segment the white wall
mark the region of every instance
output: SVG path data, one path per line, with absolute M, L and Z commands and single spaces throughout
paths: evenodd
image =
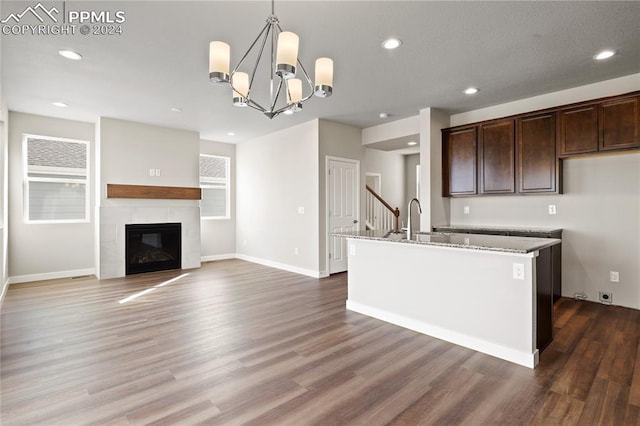
M 319 189 L 320 245 L 319 250 L 321 275 L 326 275 L 328 269 L 327 265 L 328 257 L 327 245 L 328 239 L 327 225 L 326 188 L 326 156 L 343 158 L 360 161 L 360 213 L 359 224 L 364 230 L 365 200 L 365 162 L 365 149 L 362 145 L 362 129 L 326 120 L 319 120 Z
M 200 140 L 197 132 L 168 128 L 109 118 L 100 117 L 100 150 L 102 197 L 101 205 L 117 204 L 122 201 L 113 199 L 105 200 L 106 184 L 121 184 L 199 187 L 199 160 Z M 149 176 L 149 168 L 161 169 L 161 176 Z
M 414 116 L 403 119 L 393 121 L 379 125 L 366 128 L 362 130 L 362 144 L 365 145 L 372 143 L 393 139 L 419 133 L 420 129 L 420 122 L 418 116 Z
M 313 120 L 278 132 L 238 144 L 236 148 L 236 250 L 238 257 L 313 276 L 319 276 L 319 175 L 318 120 Z M 304 207 L 304 214 L 298 214 L 298 207 Z M 296 247 L 299 255 L 293 253 Z
M 230 191 L 230 219 L 207 219 L 201 220 L 201 252 L 202 260 L 206 261 L 224 258 L 231 258 L 235 256 L 236 248 L 236 239 L 235 235 L 236 227 L 236 175 L 236 145 L 211 141 L 200 140 L 200 154 L 216 155 L 230 157 L 230 176 L 231 180 Z
M 393 207 L 398 207 L 401 214 L 400 219 L 406 219 L 405 188 L 405 165 L 403 155 L 391 152 L 377 150 L 366 148 L 365 153 L 364 169 L 366 173 L 376 173 L 381 175 L 381 191 L 380 195 Z
M 8 240 L 7 224 L 9 219 L 7 217 L 8 211 L 7 207 L 8 203 L 8 112 L 2 90 L 0 85 L 0 307 L 6 291 L 8 287 L 8 258 L 7 254 Z
M 98 156 L 100 163 L 100 189 L 98 231 L 99 236 L 98 247 L 97 273 L 100 278 L 125 276 L 124 237 L 125 225 L 135 223 L 155 223 L 178 222 L 182 224 L 182 269 L 199 267 L 201 262 L 200 221 L 199 200 L 133 199 L 106 199 L 106 184 L 119 184 L 188 187 L 199 187 L 199 166 L 200 140 L 197 132 L 161 127 L 102 117 L 99 122 L 99 132 L 97 144 L 99 148 Z M 161 170 L 160 176 L 149 176 L 150 168 Z
M 411 199 L 418 196 L 416 187 L 417 183 L 416 166 L 420 164 L 420 154 L 404 155 L 405 167 L 405 202 L 401 205 L 405 206 L 405 213 L 406 211 L 406 207 Z M 412 212 L 412 224 L 417 224 L 416 230 L 420 230 L 420 217 L 416 208 L 414 208 Z M 407 219 L 405 215 L 400 218 L 406 225 Z M 424 207 L 427 207 L 426 203 Z
M 94 267 L 94 242 L 93 223 L 31 224 L 25 224 L 23 218 L 23 174 L 22 137 L 23 133 L 90 141 L 90 153 L 94 152 L 94 124 L 14 112 L 9 112 L 9 170 L 8 229 L 9 233 L 8 248 L 8 270 L 11 282 L 20 282 L 93 273 Z M 94 169 L 95 163 L 92 153 L 90 164 L 90 181 L 95 179 Z M 89 217 L 93 218 L 94 195 L 92 191 L 91 196 L 91 213 Z
M 449 116 L 441 111 L 434 108 L 426 108 L 420 111 L 420 121 L 421 125 L 420 134 L 421 186 L 420 190 L 423 203 L 423 213 L 420 219 L 421 230 L 429 231 L 434 224 L 442 224 L 448 221 L 450 210 L 449 198 L 442 198 L 442 143 L 441 130 L 449 126 Z
M 495 225 L 553 227 L 563 228 L 563 296 L 573 297 L 575 292 L 585 292 L 590 300 L 598 301 L 598 291 L 612 291 L 614 304 L 640 309 L 640 203 L 640 152 L 585 156 L 564 161 L 564 195 L 546 195 L 452 198 L 450 220 L 454 225 Z M 640 73 L 631 76 L 590 85 L 457 115 L 451 117 L 451 124 L 455 125 L 575 102 L 640 90 Z M 611 270 L 620 272 L 620 284 L 609 283 L 609 274 Z M 547 215 L 548 204 L 556 204 L 558 213 L 554 216 Z M 470 206 L 470 215 L 463 215 L 463 206 Z

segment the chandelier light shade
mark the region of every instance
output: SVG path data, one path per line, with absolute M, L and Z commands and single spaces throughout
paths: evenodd
M 288 91 L 287 96 L 289 105 L 300 102 L 302 99 L 302 80 L 293 78 L 287 81 L 288 87 Z
M 232 78 L 233 102 L 234 106 L 244 107 L 248 105 L 247 101 L 249 90 L 249 77 L 247 73 L 241 72 L 235 72 Z
M 281 32 L 278 37 L 276 67 L 276 73 L 284 79 L 289 79 L 294 77 L 296 73 L 296 66 L 298 53 L 299 37 L 295 34 L 291 32 Z
M 274 12 L 274 0 L 272 0 L 272 13 L 267 19 L 265 25 L 233 70 L 230 72 L 230 45 L 221 41 L 211 41 L 209 52 L 209 78 L 212 83 L 231 86 L 234 106 L 244 107 L 248 106 L 261 112 L 268 118 L 272 118 L 282 113 L 291 114 L 302 110 L 302 104 L 314 95 L 322 98 L 330 96 L 333 90 L 333 61 L 329 58 L 320 58 L 315 61 L 315 87 L 298 57 L 299 37 L 291 32 L 283 31 Z M 261 78 L 256 74 L 259 69 L 268 69 L 269 73 L 266 80 L 269 92 L 261 99 L 252 88 L 255 80 Z M 259 67 L 263 56 L 269 58 L 269 67 Z M 256 85 L 262 90 L 264 85 Z M 240 68 L 244 66 L 248 69 Z
M 329 58 L 324 57 L 322 58 L 318 58 L 315 63 L 315 87 L 314 91 L 317 97 L 327 97 L 332 94 L 333 82 L 333 61 Z
M 230 54 L 230 46 L 226 43 L 218 41 L 214 41 L 210 43 L 209 68 L 209 75 L 210 81 L 218 83 L 225 82 L 229 82 Z

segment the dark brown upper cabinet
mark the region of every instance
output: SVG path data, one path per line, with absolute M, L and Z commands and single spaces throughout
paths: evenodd
M 470 127 L 453 129 L 443 132 L 443 196 L 477 195 L 476 175 L 477 173 L 476 165 L 477 161 L 477 127 Z
M 513 194 L 515 190 L 515 139 L 514 120 L 502 120 L 480 124 L 478 152 L 479 182 L 479 194 Z
M 602 151 L 640 147 L 640 97 L 631 97 L 607 101 L 600 104 L 600 138 L 599 149 Z
M 561 109 L 559 113 L 558 140 L 560 155 L 563 156 L 593 152 L 598 151 L 598 113 L 599 105 L 595 103 L 566 109 Z
M 640 148 L 640 92 L 636 92 L 574 104 L 556 107 L 442 130 L 443 140 L 443 196 L 458 196 L 504 194 L 562 193 L 562 159 L 582 154 L 636 149 Z
M 556 155 L 556 112 L 550 112 L 517 118 L 516 122 L 517 130 L 517 170 L 518 182 L 517 189 L 519 193 L 561 193 L 561 182 L 558 178 L 560 173 L 560 163 Z

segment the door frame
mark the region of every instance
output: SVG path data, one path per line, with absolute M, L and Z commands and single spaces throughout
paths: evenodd
M 356 176 L 357 180 L 355 197 L 357 201 L 356 206 L 356 215 L 358 218 L 358 230 L 361 226 L 360 207 L 361 202 L 360 195 L 360 186 L 361 182 L 360 169 L 360 160 L 348 158 L 326 155 L 325 158 L 325 233 L 324 237 L 325 243 L 325 264 L 326 276 L 331 275 L 331 266 L 329 257 L 330 245 L 330 241 L 329 234 L 330 230 L 329 221 L 329 204 L 330 196 L 329 167 L 330 161 L 340 161 L 355 164 L 356 168 Z

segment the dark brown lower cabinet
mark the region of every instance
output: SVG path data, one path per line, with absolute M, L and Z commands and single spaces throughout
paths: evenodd
M 539 255 L 536 259 L 536 346 L 540 353 L 550 344 L 553 338 L 553 264 L 552 246 L 539 251 Z
M 562 229 L 540 230 L 534 230 L 514 228 L 484 227 L 461 227 L 457 228 L 454 226 L 435 226 L 431 229 L 435 232 L 463 233 L 493 235 L 514 236 L 525 237 L 562 239 Z M 561 243 L 551 247 L 552 265 L 552 278 L 553 300 L 554 303 L 559 300 L 562 295 L 562 244 Z

